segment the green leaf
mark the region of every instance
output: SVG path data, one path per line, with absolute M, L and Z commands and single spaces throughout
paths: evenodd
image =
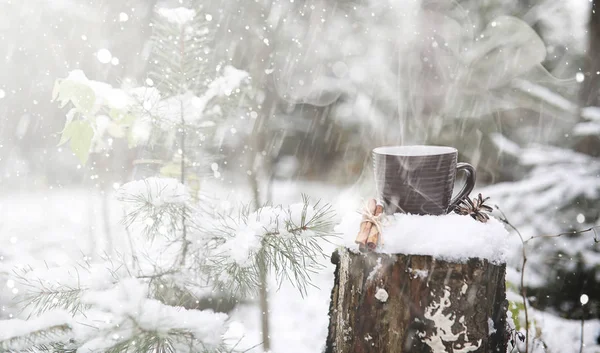
M 73 133 L 74 125 L 73 123 L 77 123 L 79 121 L 73 121 L 66 124 L 62 132 L 61 138 L 58 144 L 58 146 L 60 146 L 67 142 L 71 137 Z
M 84 113 L 89 113 L 92 109 L 94 105 L 95 101 L 95 94 L 93 90 L 89 87 L 84 85 L 80 85 L 78 89 L 71 99 L 74 105 Z
M 506 282 L 506 287 L 507 291 L 512 291 L 516 293 L 518 293 L 519 292 L 518 287 L 517 285 L 512 283 L 513 282 L 507 281 Z
M 76 156 L 78 157 L 82 164 L 86 163 L 89 156 L 92 140 L 94 135 L 94 131 L 89 123 L 84 121 L 74 121 L 69 124 L 70 144 L 71 149 Z
M 160 174 L 167 177 L 174 177 L 172 178 L 179 177 L 181 174 L 181 165 L 178 163 L 169 163 L 161 168 L 160 170 Z
M 53 97 L 56 97 L 61 103 L 61 107 L 64 107 L 70 100 L 76 108 L 81 112 L 85 114 L 91 112 L 96 99 L 93 89 L 82 83 L 69 80 L 65 80 L 56 83 L 53 92 Z
M 516 330 L 520 330 L 521 326 L 521 323 L 519 318 L 519 314 L 520 312 L 525 310 L 524 306 L 522 302 L 517 302 L 509 301 L 509 311 L 511 312 L 513 321 L 514 321 Z

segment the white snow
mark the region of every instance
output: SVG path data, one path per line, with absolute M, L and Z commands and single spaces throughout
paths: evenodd
M 187 93 L 167 98 L 158 102 L 157 104 L 152 104 L 152 109 L 147 109 L 159 118 L 159 123 L 162 129 L 167 130 L 181 123 L 182 117 L 186 124 L 193 124 L 198 122 L 203 118 L 205 113 L 206 103 L 201 97 L 196 96 L 190 92 Z
M 385 289 L 381 288 L 377 288 L 377 290 L 374 297 L 380 301 L 385 303 L 389 297 L 389 295 Z
M 577 105 L 569 100 L 545 87 L 522 79 L 516 79 L 512 81 L 514 87 L 528 93 L 537 98 L 545 102 L 565 111 L 565 112 L 574 113 L 577 111 Z
M 150 112 L 155 108 L 161 99 L 161 95 L 159 90 L 154 87 L 144 87 L 146 86 L 134 88 L 129 90 L 129 93 L 132 97 L 145 111 Z
M 530 308 L 530 319 L 541 332 L 541 339 L 547 347 L 551 347 L 552 352 L 578 352 L 580 344 L 581 334 L 581 321 L 577 320 L 568 320 L 543 312 Z M 598 352 L 598 345 L 596 340 L 600 332 L 600 320 L 589 320 L 584 322 L 584 327 L 583 332 L 584 348 L 583 352 L 593 353 Z M 535 332 L 530 332 L 530 338 L 535 336 Z M 544 352 L 545 350 L 540 349 L 535 352 Z
M 180 25 L 184 25 L 191 21 L 196 15 L 196 11 L 195 10 L 183 7 L 179 7 L 175 8 L 159 8 L 157 11 L 158 14 L 163 17 L 168 21 L 174 24 Z
M 576 124 L 573 130 L 573 134 L 580 136 L 595 135 L 599 135 L 600 133 L 600 123 L 597 121 L 593 121 L 591 122 L 584 122 Z
M 110 63 L 111 59 L 112 59 L 112 55 L 110 51 L 108 49 L 102 48 L 96 54 L 98 61 L 99 61 L 104 64 Z
M 312 206 L 305 207 L 304 203 L 297 203 L 284 207 L 277 207 L 265 206 L 256 211 L 249 214 L 246 220 L 238 220 L 231 218 L 222 219 L 219 224 L 214 224 L 216 229 L 221 228 L 225 224 L 232 234 L 232 236 L 216 249 L 216 253 L 234 261 L 234 262 L 243 267 L 250 266 L 253 264 L 253 256 L 260 248 L 262 239 L 266 234 L 278 235 L 283 237 L 290 236 L 292 228 L 297 228 L 306 223 L 311 219 L 315 212 Z M 313 233 L 309 228 L 295 233 L 301 236 L 311 236 Z
M 498 147 L 500 151 L 513 156 L 518 156 L 521 151 L 519 145 L 505 137 L 502 133 L 491 133 L 489 137 L 490 137 L 493 143 Z
M 138 327 L 145 330 L 166 333 L 171 330 L 184 330 L 194 333 L 195 337 L 207 346 L 219 344 L 226 328 L 225 323 L 228 315 L 221 313 L 215 313 L 210 310 L 190 310 L 180 307 L 166 305 L 157 300 L 148 298 L 148 285 L 134 278 L 130 278 L 122 281 L 111 290 L 86 293 L 82 298 L 83 302 L 111 313 L 122 319 L 133 319 Z
M 530 326 L 530 334 L 529 351 L 533 353 L 558 352 L 578 352 L 581 341 L 581 320 L 570 320 L 559 317 L 547 312 L 540 311 L 529 305 L 528 310 Z M 586 320 L 583 325 L 583 352 L 588 353 L 597 353 L 599 347 L 596 340 L 600 332 L 600 320 L 595 319 L 591 320 Z M 520 322 L 520 331 L 524 336 L 525 332 L 524 326 L 525 318 L 523 309 L 519 311 L 518 317 L 513 317 L 510 309 L 507 313 L 507 322 L 510 328 L 516 329 L 514 325 L 517 320 Z M 509 302 L 522 303 L 522 296 L 510 290 L 506 292 Z M 524 352 L 525 344 L 517 339 L 517 347 Z
M 548 23 L 554 23 L 547 37 L 556 43 L 565 42 L 569 42 L 569 51 L 575 50 L 579 53 L 584 53 L 588 49 L 587 45 L 588 37 L 588 25 L 590 10 L 593 2 L 586 0 L 572 0 L 570 1 L 558 2 L 554 3 L 548 8 L 545 6 L 539 6 L 540 15 L 545 17 Z M 569 21 L 566 21 L 560 18 L 564 16 Z M 564 9 L 560 8 L 564 5 Z M 567 25 L 568 29 L 566 27 L 563 23 Z
M 263 224 L 251 219 L 248 223 L 237 226 L 234 230 L 234 236 L 228 240 L 217 249 L 216 252 L 222 254 L 231 259 L 241 267 L 247 267 L 253 265 L 253 257 L 260 248 L 262 236 L 265 231 Z
M 585 107 L 581 109 L 581 116 L 587 120 L 600 121 L 600 108 L 598 107 Z
M 490 335 L 494 334 L 497 330 L 496 329 L 493 320 L 490 318 L 488 318 L 488 334 Z
M 111 108 L 120 109 L 126 108 L 135 102 L 131 95 L 120 89 L 114 88 L 109 84 L 102 82 L 88 79 L 84 72 L 81 70 L 72 70 L 63 81 L 70 81 L 86 85 L 94 91 L 95 98 L 94 105 L 96 111 L 101 105 L 106 105 Z M 104 63 L 109 63 L 113 58 L 111 53 L 107 49 L 102 49 L 96 54 L 99 60 Z
M 221 97 L 228 96 L 234 93 L 244 81 L 248 79 L 249 75 L 246 71 L 236 69 L 232 66 L 225 66 L 221 75 L 214 79 L 208 86 L 207 90 L 199 96 L 191 92 L 187 92 L 174 96 L 168 98 L 162 99 L 159 92 L 156 88 L 142 87 L 130 90 L 129 92 L 142 106 L 146 112 L 157 118 L 159 126 L 163 129 L 168 131 L 181 124 L 182 117 L 186 124 L 195 124 L 199 127 L 211 127 L 216 124 L 207 118 L 214 116 L 221 116 L 222 112 L 219 106 L 215 104 L 211 105 L 217 97 Z
M 35 318 L 28 320 L 15 319 L 9 320 L 0 320 L 0 342 L 4 340 L 8 340 L 14 337 L 22 336 L 37 331 L 39 331 L 53 327 L 58 326 L 66 325 L 70 327 L 73 321 L 71 317 L 67 312 L 60 310 L 51 310 Z
M 429 275 L 429 270 L 425 270 L 419 269 L 408 268 L 412 277 L 415 278 L 419 278 L 423 279 L 428 277 Z
M 117 190 L 117 199 L 126 202 L 138 202 L 141 200 L 150 203 L 156 207 L 160 207 L 167 203 L 174 204 L 182 204 L 188 201 L 190 198 L 187 188 L 177 180 L 172 178 L 167 178 L 152 177 L 141 180 L 133 181 L 125 184 Z
M 241 85 L 244 80 L 248 79 L 249 75 L 247 71 L 239 70 L 232 66 L 228 65 L 223 68 L 223 74 L 212 82 L 211 83 L 207 92 L 205 93 L 206 101 L 208 101 L 216 96 L 229 96 Z
M 504 263 L 509 249 L 509 234 L 502 223 L 493 217 L 486 223 L 479 222 L 470 217 L 453 214 L 439 216 L 402 214 L 398 213 L 387 217 L 383 224 L 383 232 L 380 243 L 376 251 L 382 253 L 397 253 L 421 255 L 429 255 L 440 259 L 463 262 L 471 258 L 477 258 L 486 259 L 494 263 Z M 344 216 L 340 224 L 336 227 L 336 231 L 342 234 L 342 244 L 354 251 L 358 251 L 358 245 L 354 243 L 362 217 L 359 213 L 355 212 Z
M 377 275 L 378 271 L 382 268 L 381 259 L 382 258 L 377 258 L 377 262 L 375 266 L 374 266 L 372 270 L 369 274 L 367 278 L 367 282 L 371 281 Z

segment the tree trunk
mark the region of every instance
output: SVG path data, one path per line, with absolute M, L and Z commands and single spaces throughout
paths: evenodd
M 400 254 L 393 255 L 373 253 L 358 254 L 344 250 L 335 251 L 331 261 L 336 264 L 335 281 L 331 296 L 329 333 L 325 353 L 351 353 L 462 352 L 506 352 L 508 337 L 505 326 L 507 304 L 505 292 L 505 265 L 495 265 L 486 260 L 472 259 L 465 263 L 455 263 L 433 259 L 429 256 L 406 255 Z
M 600 106 L 600 75 L 596 74 L 600 71 L 600 4 L 600 0 L 593 0 L 589 13 L 588 34 L 588 47 L 586 55 L 585 70 L 585 77 L 580 92 L 580 103 L 583 107 L 590 106 Z
M 579 98 L 580 108 L 595 106 L 600 106 L 600 9 L 600 0 L 593 0 L 591 6 L 589 13 L 588 32 L 588 48 L 585 57 L 584 71 L 585 77 L 579 93 Z M 595 157 L 600 157 L 600 138 L 593 134 L 578 137 L 575 146 L 575 151 Z

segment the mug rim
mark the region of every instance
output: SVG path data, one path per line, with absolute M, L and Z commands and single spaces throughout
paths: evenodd
M 406 157 L 419 157 L 436 156 L 456 153 L 458 152 L 456 148 L 448 146 L 428 145 L 398 145 L 396 146 L 383 146 L 375 148 L 371 151 L 375 154 Z

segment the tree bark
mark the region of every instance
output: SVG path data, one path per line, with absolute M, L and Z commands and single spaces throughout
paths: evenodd
M 465 263 L 456 263 L 438 260 L 428 256 L 407 255 L 401 254 L 392 255 L 375 253 L 359 254 L 344 249 L 334 252 L 332 262 L 336 264 L 335 281 L 331 296 L 329 331 L 325 353 L 351 353 L 464 352 L 506 352 L 508 337 L 505 326 L 507 304 L 505 292 L 505 265 L 496 265 L 482 259 L 472 259 Z
M 580 89 L 579 96 L 579 106 L 582 108 L 593 106 L 597 107 L 600 106 L 600 0 L 593 0 L 589 11 L 588 32 L 588 47 L 585 57 L 584 70 L 585 78 Z M 574 148 L 577 152 L 583 153 L 595 157 L 600 157 L 600 138 L 596 135 L 591 135 L 579 136 L 576 141 Z M 585 120 L 580 116 L 579 121 Z
M 591 106 L 600 106 L 600 75 L 597 74 L 600 70 L 600 0 L 593 0 L 591 6 L 589 14 L 588 31 L 588 48 L 585 57 L 585 77 L 580 92 L 580 103 L 582 107 Z

